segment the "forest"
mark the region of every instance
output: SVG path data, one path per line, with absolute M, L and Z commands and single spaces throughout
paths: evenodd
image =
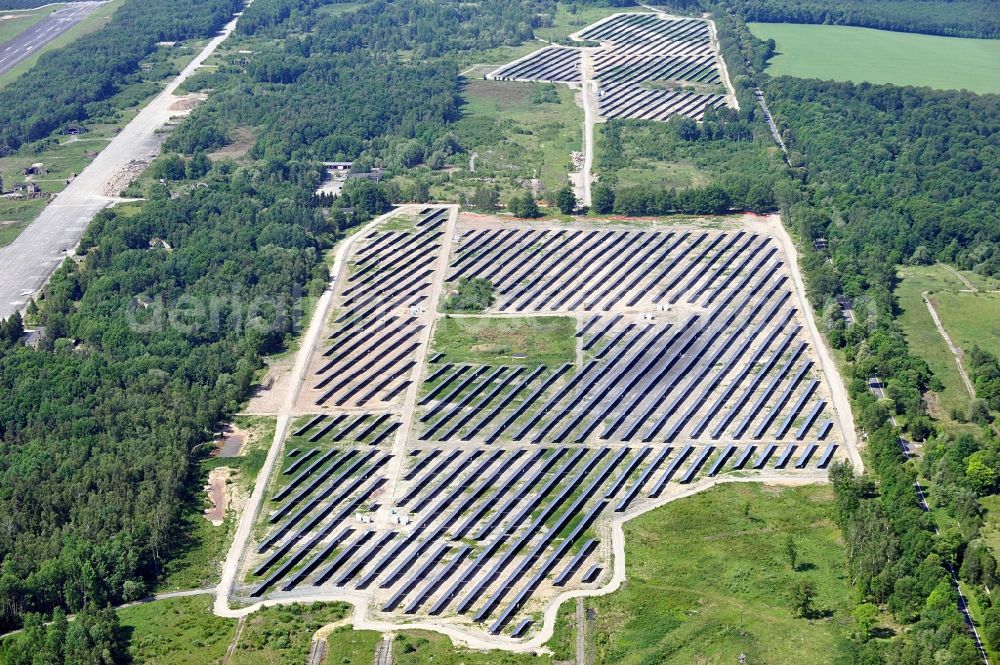
M 243 4 L 240 0 L 177 0 L 167 3 L 156 0 L 131 0 L 118 9 L 104 28 L 78 39 L 66 46 L 44 54 L 32 70 L 0 90 L 0 155 L 16 151 L 23 144 L 43 139 L 68 123 L 84 121 L 107 110 L 101 103 L 115 95 L 139 69 L 141 60 L 153 52 L 158 41 L 179 41 L 210 36 L 219 30 Z
M 737 11 L 747 22 L 800 23 L 848 25 L 896 31 L 979 38 L 1000 38 L 1000 14 L 994 0 L 881 0 L 875 3 L 868 0 L 732 0 L 724 4 Z

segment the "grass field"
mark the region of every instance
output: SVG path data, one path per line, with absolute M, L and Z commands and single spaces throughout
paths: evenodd
M 950 417 L 951 410 L 966 411 L 969 397 L 959 374 L 953 356 L 939 333 L 921 296 L 924 291 L 929 292 L 943 325 L 956 345 L 965 350 L 976 344 L 994 353 L 1000 353 L 1000 294 L 961 292 L 967 287 L 955 273 L 942 265 L 928 266 L 906 266 L 899 270 L 901 280 L 896 292 L 901 312 L 898 319 L 911 350 L 925 360 L 945 388 L 941 391 L 933 394 L 930 401 L 932 414 L 950 426 L 958 425 Z M 1000 288 L 987 279 L 972 273 L 962 272 L 963 276 L 978 289 Z
M 119 610 L 122 626 L 130 640 L 130 653 L 135 665 L 204 665 L 223 662 L 226 651 L 235 634 L 237 620 L 217 617 L 212 612 L 212 595 L 165 599 Z M 313 634 L 322 626 L 345 617 L 350 607 L 342 603 L 314 603 L 269 607 L 249 615 L 229 662 L 233 665 L 291 665 L 305 662 Z M 339 658 L 326 661 L 330 663 L 354 662 Z M 373 651 L 367 651 L 367 662 L 371 662 Z
M 205 665 L 223 663 L 226 651 L 235 634 L 237 620 L 218 617 L 212 613 L 212 595 L 160 600 L 119 610 L 121 624 L 130 641 L 130 654 L 135 665 Z M 314 603 L 265 608 L 248 616 L 229 663 L 233 665 L 299 665 L 305 662 L 313 635 L 323 625 L 335 622 L 347 615 L 351 607 L 342 603 Z M 553 659 L 497 651 L 481 652 L 455 646 L 447 636 L 423 631 L 397 633 L 393 647 L 396 665 L 550 665 Z M 327 637 L 328 650 L 325 662 L 331 665 L 370 665 L 382 636 L 374 631 L 356 631 L 346 626 L 332 630 Z
M 554 366 L 573 361 L 575 356 L 575 319 L 568 317 L 524 317 L 510 318 L 488 317 L 445 317 L 438 321 L 433 342 L 433 351 L 445 353 L 445 357 L 438 362 L 458 363 L 532 365 L 544 364 Z M 513 358 L 522 354 L 525 358 Z
M 521 190 L 530 179 L 539 178 L 545 189 L 555 190 L 566 184 L 571 167 L 571 152 L 581 150 L 583 110 L 574 102 L 575 92 L 567 87 L 548 84 L 478 80 L 467 80 L 462 93 L 466 103 L 463 109 L 463 117 L 455 126 L 455 132 L 469 153 L 477 152 L 476 172 L 467 174 L 477 179 L 492 177 L 505 193 L 504 200 L 510 192 Z M 538 93 L 543 86 L 551 87 L 550 101 L 539 101 Z M 473 190 L 474 185 L 471 181 L 464 189 Z
M 926 86 L 943 89 L 966 89 L 980 93 L 1000 93 L 1000 67 L 995 66 L 1000 59 L 1000 40 L 968 39 L 876 30 L 858 27 L 822 25 L 751 23 L 749 27 L 756 38 L 776 40 L 778 54 L 771 61 L 767 72 L 771 74 L 832 80 Z
M 339 620 L 348 614 L 350 606 L 343 603 L 322 604 L 315 603 L 271 607 L 246 617 L 244 629 L 230 660 L 230 665 L 280 665 L 306 662 L 313 634 L 323 625 Z M 339 662 L 327 660 L 332 663 Z
M 232 637 L 236 624 L 235 620 L 215 616 L 211 611 L 212 595 L 166 599 L 119 610 L 121 625 L 130 639 L 130 654 L 137 665 L 199 665 L 220 662 Z
M 585 601 L 594 614 L 590 627 L 598 662 L 629 664 L 735 663 L 742 651 L 753 664 L 831 665 L 851 662 L 848 634 L 851 629 L 854 592 L 847 580 L 846 561 L 839 530 L 832 520 L 832 490 L 827 486 L 781 488 L 733 483 L 666 505 L 625 525 L 627 583 L 616 593 Z M 817 617 L 808 619 L 794 617 L 789 609 L 788 588 L 794 581 L 808 578 L 815 581 Z M 793 571 L 783 552 L 787 535 L 793 535 L 798 551 L 798 569 Z

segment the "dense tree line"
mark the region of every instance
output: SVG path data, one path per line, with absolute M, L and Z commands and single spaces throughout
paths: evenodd
M 1000 412 L 1000 358 L 974 345 L 968 355 L 968 360 L 971 370 L 970 374 L 975 387 L 976 397 L 984 402 L 989 409 Z
M 142 597 L 177 541 L 176 520 L 187 485 L 191 453 L 246 396 L 261 355 L 279 349 L 296 320 L 295 299 L 315 278 L 324 287 L 317 251 L 336 233 L 320 210 L 297 201 L 298 187 L 267 169 L 237 169 L 225 174 L 217 170 L 206 186 L 180 198 L 151 201 L 133 218 L 106 212 L 98 216 L 82 241 L 83 263 L 67 262 L 54 276 L 38 306 L 39 322 L 47 328 L 43 350 L 7 349 L 0 359 L 0 483 L 5 489 L 0 504 L 5 523 L 0 539 L 0 626 L 11 627 L 24 612 L 47 612 L 59 606 L 72 611 Z
M 210 36 L 220 28 L 243 3 L 239 0 L 177 0 L 165 3 L 158 0 L 129 0 L 113 16 L 108 24 L 97 32 L 81 37 L 65 47 L 44 54 L 30 71 L 0 90 L 0 154 L 18 149 L 22 144 L 42 139 L 68 123 L 85 121 L 97 110 L 104 110 L 100 103 L 114 96 L 138 69 L 141 61 L 155 50 L 158 41 L 176 41 Z
M 869 0 L 728 0 L 725 4 L 739 13 L 748 21 L 850 25 L 888 30 L 965 37 L 992 38 L 1000 37 L 1000 15 L 995 0 L 880 0 L 876 2 Z
M 1000 116 L 1000 96 L 883 85 L 824 82 L 783 77 L 765 84 L 769 102 L 791 152 L 791 161 L 811 197 L 822 209 L 835 210 L 843 222 L 810 229 L 813 237 L 824 234 L 833 239 L 834 263 L 864 260 L 874 252 L 889 263 L 943 261 L 987 275 L 1000 274 L 1000 214 L 993 202 L 1000 200 Z
M 490 307 L 495 301 L 495 289 L 490 280 L 482 278 L 462 278 L 455 291 L 445 301 L 445 311 L 481 312 Z
M 70 623 L 64 611 L 56 608 L 47 624 L 43 615 L 31 614 L 26 617 L 22 632 L 5 640 L 0 648 L 0 660 L 8 665 L 29 665 L 65 663 L 76 665 L 112 665 L 129 662 L 119 621 L 114 608 L 99 609 L 87 604 Z
M 315 18 L 308 27 L 315 31 L 303 40 L 305 49 L 315 48 L 327 52 L 350 52 L 367 49 L 381 52 L 411 50 L 419 57 L 431 57 L 461 50 L 475 50 L 522 43 L 533 38 L 533 28 L 549 25 L 556 6 L 555 0 L 527 0 L 517 3 L 494 0 L 473 4 L 450 1 L 410 0 L 403 2 L 376 0 L 353 12 Z M 265 0 L 259 8 L 256 3 L 246 10 L 250 20 L 241 23 L 239 29 L 246 34 L 262 33 L 271 36 L 287 36 L 291 30 L 301 26 L 292 22 L 276 23 L 259 15 L 273 16 L 277 7 L 288 7 L 290 0 Z

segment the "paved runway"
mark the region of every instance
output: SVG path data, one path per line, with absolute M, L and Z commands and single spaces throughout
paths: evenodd
M 101 2 L 85 2 L 75 3 L 59 9 L 15 37 L 0 45 L 0 74 L 7 72 L 19 63 L 37 53 L 40 48 L 57 37 L 88 16 L 101 5 L 106 4 L 106 0 Z
M 28 299 L 43 286 L 53 271 L 76 245 L 94 215 L 114 200 L 101 194 L 109 179 L 133 160 L 144 159 L 158 152 L 163 136 L 156 133 L 177 113 L 169 108 L 176 99 L 172 94 L 182 82 L 193 74 L 235 27 L 235 18 L 205 48 L 185 69 L 127 125 L 77 178 L 66 187 L 10 245 L 0 248 L 0 319 L 5 318 L 24 307 Z

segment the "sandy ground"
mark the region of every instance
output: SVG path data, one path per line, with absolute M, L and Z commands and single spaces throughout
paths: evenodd
M 294 382 L 293 372 L 295 359 L 294 355 L 289 355 L 273 361 L 269 365 L 268 371 L 262 382 L 262 386 L 271 382 L 271 388 L 259 388 L 251 398 L 244 412 L 251 415 L 272 415 L 278 413 L 288 391 L 292 390 Z
M 227 507 L 227 482 L 230 472 L 229 467 L 218 467 L 210 471 L 208 478 L 208 483 L 205 487 L 212 505 L 204 511 L 204 517 L 217 527 L 222 525 L 224 521 Z
M 168 107 L 170 111 L 181 112 L 185 111 L 189 112 L 195 108 L 198 104 L 207 99 L 207 95 L 203 93 L 191 93 L 187 95 L 180 96 Z

